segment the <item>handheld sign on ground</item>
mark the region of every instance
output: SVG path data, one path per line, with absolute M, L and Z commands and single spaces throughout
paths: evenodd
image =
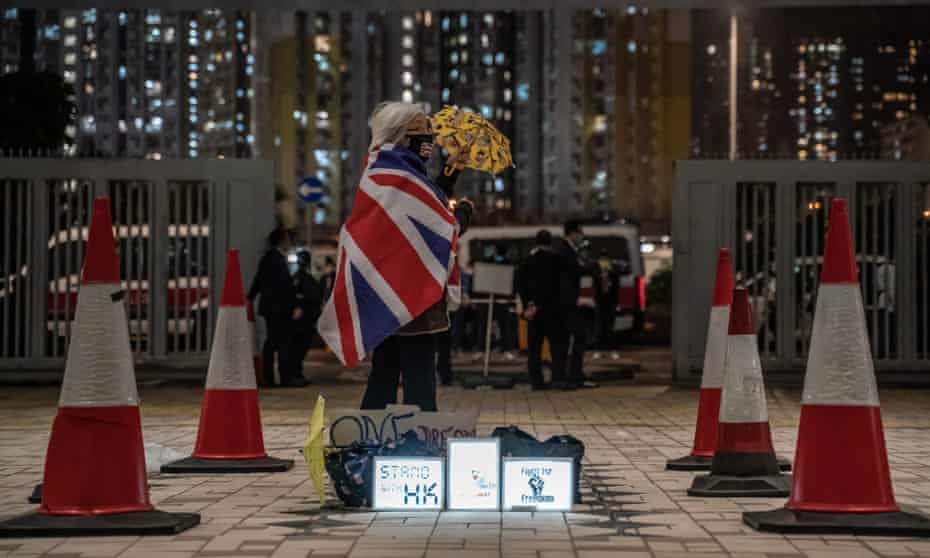
M 447 441 L 448 453 L 448 506 L 450 510 L 497 510 L 500 506 L 500 438 L 487 438 L 485 439 L 451 439 Z
M 373 510 L 434 511 L 443 509 L 445 488 L 443 460 L 438 457 L 410 457 L 378 456 L 374 459 L 373 488 Z
M 574 490 L 573 481 L 573 470 L 574 464 L 572 458 L 503 458 L 504 485 L 502 511 L 516 510 L 549 511 L 571 511 Z

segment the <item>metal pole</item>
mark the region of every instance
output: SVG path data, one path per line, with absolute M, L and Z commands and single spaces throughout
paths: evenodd
M 736 14 L 732 14 L 730 18 L 730 57 L 729 82 L 729 159 L 734 161 L 737 157 L 738 149 L 738 138 L 737 134 L 738 126 L 738 64 L 739 60 L 738 53 L 738 18 Z
M 313 213 L 314 206 L 310 203 L 306 203 L 305 208 L 306 243 L 306 247 L 308 251 L 312 252 L 312 235 Z
M 494 301 L 494 294 L 491 292 L 488 304 L 489 304 L 486 330 L 485 349 L 483 371 L 483 376 L 486 382 L 488 377 L 489 369 L 489 360 L 491 345 L 493 321 Z

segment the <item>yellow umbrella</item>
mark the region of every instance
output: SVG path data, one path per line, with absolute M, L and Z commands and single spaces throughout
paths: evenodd
M 470 149 L 465 166 L 495 175 L 513 166 L 509 139 L 504 136 L 496 127 L 480 115 L 457 107 L 447 106 L 432 116 L 433 127 L 436 134 L 436 142 L 453 156 L 466 146 Z
M 324 417 L 325 399 L 319 395 L 309 421 L 308 433 L 303 445 L 303 455 L 308 468 L 309 477 L 313 483 L 319 497 L 321 506 L 325 505 L 325 485 L 324 472 L 325 468 L 323 447 L 324 437 Z

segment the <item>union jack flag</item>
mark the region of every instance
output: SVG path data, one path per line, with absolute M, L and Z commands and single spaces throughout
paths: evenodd
M 405 148 L 386 145 L 368 154 L 351 214 L 340 232 L 336 277 L 330 297 L 326 303 L 318 323 L 318 332 L 346 367 L 354 367 L 386 338 L 421 314 L 443 297 L 453 266 L 458 227 L 446 196 L 427 175 L 420 159 Z

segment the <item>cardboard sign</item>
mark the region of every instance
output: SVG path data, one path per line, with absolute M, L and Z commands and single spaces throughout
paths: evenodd
M 570 511 L 573 503 L 573 470 L 574 464 L 572 458 L 504 458 L 503 463 L 504 484 L 502 509 L 506 511 L 515 510 L 560 511 Z
M 375 445 L 382 445 L 393 441 L 412 429 L 420 439 L 429 443 L 438 449 L 445 449 L 446 440 L 452 438 L 474 437 L 476 435 L 477 413 L 467 413 L 421 412 L 417 406 L 403 405 L 391 405 L 383 410 L 338 409 L 329 413 L 329 445 L 335 447 L 346 447 L 357 441 L 361 441 Z
M 493 294 L 497 295 L 510 296 L 513 294 L 515 267 L 510 265 L 482 263 L 475 263 L 474 268 L 473 291 L 477 293 Z
M 450 510 L 498 510 L 500 505 L 500 438 L 486 438 L 484 439 L 452 439 L 448 441 L 447 461 L 448 475 L 448 506 Z
M 373 466 L 373 510 L 384 510 L 427 511 L 442 510 L 444 503 L 444 471 L 442 458 L 375 456 Z

